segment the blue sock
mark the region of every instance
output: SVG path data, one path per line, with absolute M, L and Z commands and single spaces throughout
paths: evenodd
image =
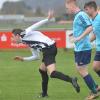
M 95 87 L 98 88 L 98 84 L 93 80 Z
M 93 93 L 97 93 L 96 86 L 96 85 L 92 77 L 90 77 L 92 76 L 88 74 L 88 75 L 84 77 L 84 80 L 88 87 Z

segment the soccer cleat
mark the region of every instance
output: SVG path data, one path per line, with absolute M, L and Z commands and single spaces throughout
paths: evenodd
M 77 78 L 75 77 L 76 78 L 72 78 L 72 84 L 78 94 L 80 91 L 80 87 L 77 82 Z
M 87 100 L 91 100 L 95 99 L 99 97 L 99 93 L 92 93 L 92 91 L 86 99 Z
M 44 94 L 42 93 L 37 97 L 40 98 L 48 98 L 48 94 Z

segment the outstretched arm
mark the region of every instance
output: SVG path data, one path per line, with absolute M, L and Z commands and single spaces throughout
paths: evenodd
M 37 23 L 32 25 L 32 26 L 29 27 L 25 30 L 26 32 L 27 33 L 31 31 L 33 31 L 40 27 L 49 21 L 48 17 L 47 19 L 41 20 L 43 21 L 37 22 Z
M 33 24 L 33 25 L 29 27 L 25 30 L 26 32 L 27 33 L 33 30 L 35 30 L 45 24 L 51 19 L 53 18 L 53 11 L 49 11 L 48 13 L 48 17 L 45 19 L 41 21 L 36 23 L 37 24 Z
M 17 56 L 13 59 L 15 60 L 20 61 L 27 61 L 38 60 L 40 57 L 39 52 L 37 50 L 31 49 L 32 55 L 33 56 L 25 57 Z

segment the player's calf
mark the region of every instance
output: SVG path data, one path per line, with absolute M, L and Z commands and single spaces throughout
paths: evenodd
M 62 73 L 57 71 L 53 71 L 50 76 L 52 78 L 57 78 L 61 80 L 66 81 L 71 83 L 72 82 L 72 78 L 67 75 L 65 75 Z
M 96 52 L 94 59 L 93 66 L 94 71 L 96 72 L 99 77 L 100 77 L 100 52 Z
M 46 72 L 41 70 L 42 69 L 39 69 L 40 75 L 41 73 L 42 81 L 42 90 L 41 97 L 43 97 L 47 96 L 48 84 L 49 76 L 48 78 L 47 70 Z
M 47 69 L 49 73 L 51 78 L 56 78 L 61 80 L 66 81 L 71 83 L 72 82 L 72 78 L 67 75 L 64 74 L 60 72 L 56 71 L 56 67 L 55 64 L 50 64 L 52 65 L 48 65 L 47 68 Z
M 93 70 L 96 72 L 99 77 L 100 77 L 100 70 L 97 71 L 96 69 Z
M 93 69 L 100 78 L 100 63 L 98 67 L 98 64 L 95 62 L 94 61 L 93 68 Z

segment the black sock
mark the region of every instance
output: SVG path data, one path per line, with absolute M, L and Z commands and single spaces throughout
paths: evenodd
M 52 77 L 50 78 L 55 78 L 69 82 L 72 82 L 72 78 L 68 76 L 63 74 L 63 73 L 55 71 L 53 71 L 50 76 Z
M 42 94 L 43 96 L 47 95 L 48 85 L 48 80 L 49 80 L 47 72 L 43 71 L 40 69 L 39 70 L 40 74 L 41 72 L 42 82 Z
M 97 74 L 100 78 L 100 71 L 96 71 Z

